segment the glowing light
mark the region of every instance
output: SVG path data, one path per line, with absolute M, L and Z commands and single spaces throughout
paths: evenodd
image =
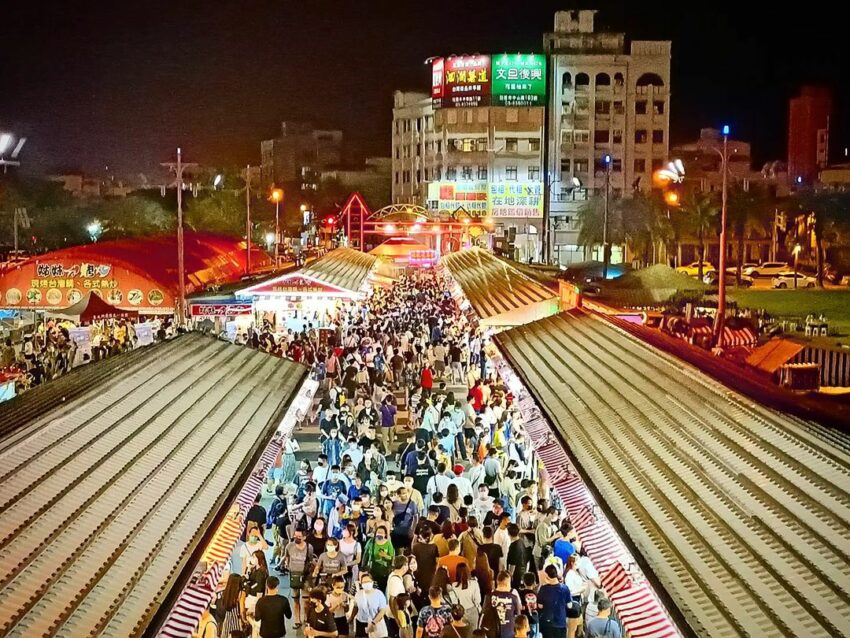
M 332 226 L 334 225 L 336 221 L 334 217 L 332 216 L 331 216 L 327 218 L 327 223 L 328 225 Z
M 384 228 L 384 232 L 388 234 L 391 234 L 396 232 L 396 226 L 393 224 L 385 224 Z
M 609 154 L 605 154 L 603 157 L 603 161 L 606 165 L 610 165 L 612 160 L 611 155 Z
M 270 200 L 276 204 L 283 200 L 284 196 L 284 190 L 279 188 L 273 188 L 270 194 Z
M 223 181 L 223 177 L 221 174 L 217 174 L 214 179 L 213 184 L 214 187 L 218 187 L 222 182 Z
M 572 180 L 573 187 L 578 188 L 582 187 L 582 183 L 581 181 L 578 177 L 574 176 L 573 175 Z
M 411 230 L 412 233 L 418 233 L 422 231 L 422 226 L 420 223 L 416 223 L 412 225 Z
M 464 218 L 463 221 L 463 223 L 467 225 L 470 224 L 470 219 L 468 218 Z
M 801 252 L 802 248 L 800 244 L 796 244 L 793 249 L 792 253 L 796 256 Z
M 432 227 L 432 231 L 435 233 L 439 233 L 440 232 L 440 228 L 439 225 L 433 225 Z
M 272 232 L 268 232 L 265 236 L 265 240 L 267 245 L 270 246 L 274 244 L 275 238 L 275 234 Z
M 307 209 L 308 208 L 306 204 L 301 204 L 300 208 L 301 212 L 305 212 Z
M 0 154 L 4 153 L 11 144 L 12 140 L 12 135 L 5 133 L 0 134 Z
M 730 126 L 727 124 L 722 126 L 722 133 L 724 136 L 728 136 L 730 133 Z
M 484 224 L 490 226 L 492 226 L 494 222 L 492 217 L 487 217 L 485 218 L 484 219 Z
M 92 241 L 95 243 L 102 233 L 103 232 L 103 228 L 102 224 L 98 220 L 94 220 L 85 227 Z
M 679 195 L 674 191 L 670 191 L 665 194 L 665 200 L 669 206 L 670 205 L 677 206 L 679 203 Z

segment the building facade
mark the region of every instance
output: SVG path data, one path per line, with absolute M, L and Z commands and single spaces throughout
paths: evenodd
M 264 186 L 300 183 L 301 190 L 317 190 L 320 172 L 329 166 L 340 165 L 342 158 L 342 130 L 318 130 L 308 123 L 283 121 L 281 125 L 281 135 L 273 139 L 261 141 L 261 178 Z
M 807 86 L 802 88 L 799 95 L 791 99 L 789 103 L 788 154 L 788 176 L 796 185 L 812 186 L 817 179 L 819 169 L 824 168 L 828 163 L 829 122 L 832 110 L 832 97 L 829 89 L 822 87 Z
M 589 257 L 601 259 L 601 246 L 589 253 L 578 244 L 579 228 L 577 212 L 587 198 L 604 193 L 607 179 L 612 197 L 652 188 L 652 173 L 662 166 L 669 157 L 670 85 L 671 42 L 667 41 L 632 41 L 627 50 L 623 33 L 597 32 L 594 27 L 594 10 L 556 12 L 553 32 L 544 35 L 544 49 L 549 56 L 552 76 L 550 97 L 550 212 L 553 226 L 552 249 L 553 261 L 564 264 L 581 261 Z M 612 263 L 623 259 L 622 247 L 612 246 Z M 611 156 L 610 176 L 602 160 L 606 154 Z

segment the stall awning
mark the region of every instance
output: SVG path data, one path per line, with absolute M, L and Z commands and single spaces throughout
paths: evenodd
M 44 410 L 44 394 L 35 390 L 10 401 L 2 410 L 34 415 L 0 437 L 0 631 L 0 636 L 140 636 L 146 633 L 155 611 L 194 566 L 191 556 L 210 539 L 221 516 L 247 480 L 307 375 L 307 368 L 294 362 L 190 333 L 146 350 L 139 356 L 118 355 L 108 377 L 71 374 L 43 386 L 79 390 L 75 384 L 88 384 L 76 397 Z
M 482 324 L 492 326 L 515 326 L 546 317 L 559 311 L 559 295 L 526 276 L 488 251 L 478 248 L 469 248 L 442 256 L 441 263 L 460 287 Z
M 55 316 L 68 318 L 83 324 L 106 319 L 138 319 L 138 313 L 130 310 L 123 310 L 107 303 L 98 295 L 93 292 L 89 292 L 79 301 L 66 308 L 49 313 Z
M 770 374 L 775 373 L 781 366 L 790 361 L 800 352 L 805 348 L 804 344 L 786 338 L 774 337 L 764 344 L 754 350 L 746 359 L 747 364 Z

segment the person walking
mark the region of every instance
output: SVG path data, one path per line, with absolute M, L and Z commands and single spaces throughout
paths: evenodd
M 285 620 L 292 618 L 292 612 L 289 600 L 278 592 L 279 580 L 276 576 L 269 576 L 266 581 L 266 593 L 257 601 L 254 616 L 255 620 L 259 623 L 259 637 L 264 638 L 283 638 L 285 634 Z
M 293 540 L 289 543 L 284 551 L 284 568 L 290 573 L 290 591 L 292 596 L 294 609 L 294 628 L 298 629 L 301 625 L 301 593 L 306 584 L 305 574 L 309 574 L 309 570 L 314 558 L 313 547 L 305 542 L 304 531 L 296 530 L 293 536 Z
M 365 571 L 360 573 L 360 591 L 355 595 L 353 608 L 351 616 L 355 621 L 355 638 L 387 638 L 388 632 L 385 620 L 386 615 L 390 613 L 384 593 L 375 586 L 375 582 L 370 574 Z

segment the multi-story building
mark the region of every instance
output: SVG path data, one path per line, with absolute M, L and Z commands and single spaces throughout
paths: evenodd
M 832 98 L 830 90 L 824 87 L 804 86 L 799 95 L 791 99 L 789 105 L 788 154 L 788 175 L 798 185 L 813 185 L 817 179 L 819 170 L 828 164 L 828 146 L 829 122 L 832 110 Z
M 338 130 L 318 130 L 308 123 L 290 122 L 284 121 L 281 125 L 281 135 L 273 139 L 261 141 L 261 176 L 264 185 L 300 184 L 301 190 L 315 190 L 318 185 L 320 171 L 330 166 L 340 164 L 342 155 L 342 132 Z
M 594 10 L 556 12 L 554 32 L 544 35 L 544 49 L 549 56 L 552 76 L 550 99 L 550 210 L 553 226 L 553 259 L 560 263 L 582 261 L 589 256 L 578 244 L 579 226 L 576 213 L 587 197 L 605 192 L 607 178 L 613 197 L 651 188 L 653 172 L 668 159 L 670 106 L 670 73 L 671 43 L 667 41 L 632 41 L 627 51 L 624 33 L 597 32 L 594 28 Z M 623 259 L 622 247 L 612 246 L 612 263 Z M 611 158 L 610 175 L 602 161 L 606 154 Z M 601 246 L 591 254 L 595 259 L 601 259 Z
M 437 165 L 436 148 L 435 143 L 438 136 L 434 129 L 434 111 L 431 98 L 427 93 L 395 91 L 394 98 L 392 137 L 392 203 L 407 203 L 425 205 L 427 197 L 427 182 L 431 180 L 433 172 Z

